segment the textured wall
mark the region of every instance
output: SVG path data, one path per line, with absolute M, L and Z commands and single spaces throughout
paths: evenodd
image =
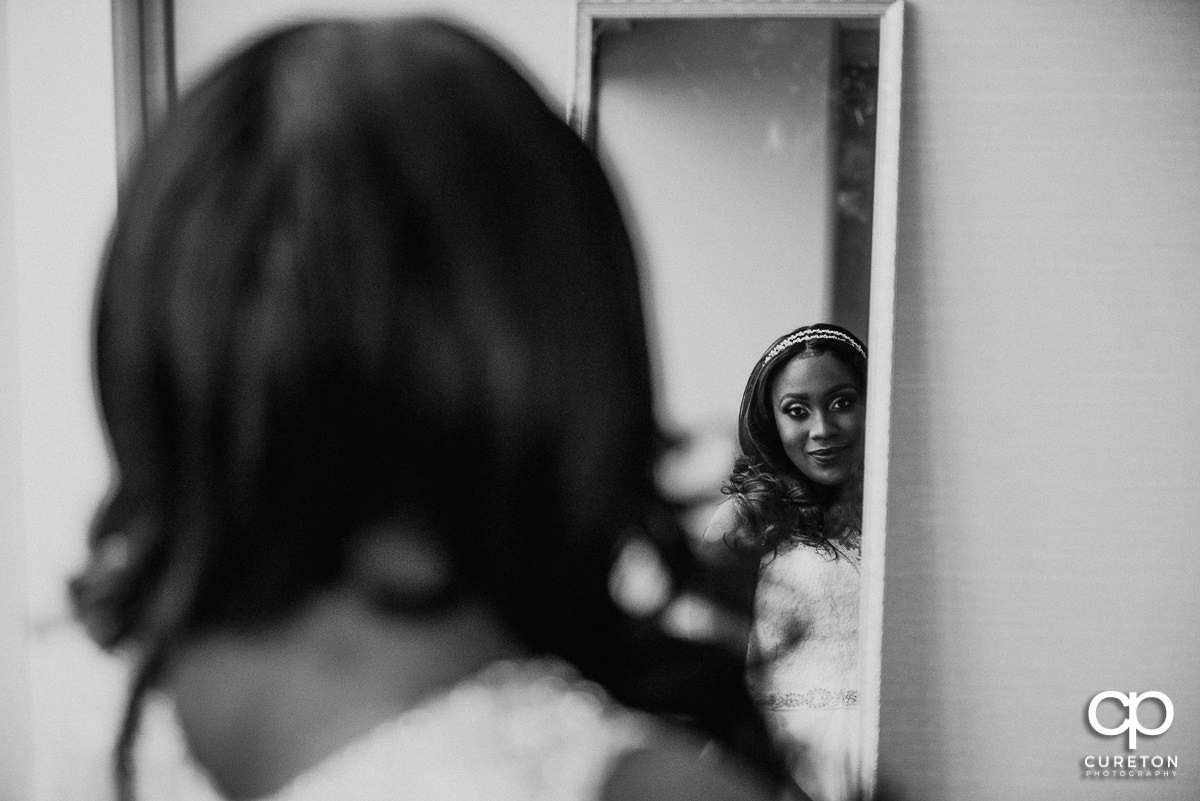
M 1194 568 L 1200 552 L 1200 220 L 1200 3 L 1103 0 L 977 2 L 913 0 L 907 8 L 894 428 L 885 631 L 881 754 L 883 771 L 914 799 L 1194 799 L 1200 796 L 1200 599 Z M 1125 754 L 1116 740 L 1094 736 L 1084 722 L 1090 697 L 1108 690 L 1164 692 L 1174 700 L 1175 722 L 1167 734 L 1143 740 L 1137 754 L 1179 754 L 1179 776 L 1173 780 L 1083 780 L 1081 760 L 1088 754 Z

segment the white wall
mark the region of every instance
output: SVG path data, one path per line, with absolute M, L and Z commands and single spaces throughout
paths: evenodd
M 12 190 L 12 142 L 10 116 L 9 58 L 0 58 L 0 714 L 11 745 L 0 750 L 0 799 L 18 799 L 31 784 L 32 723 L 30 699 L 29 645 L 27 639 L 27 590 L 22 532 L 22 507 L 18 367 L 16 273 L 11 267 L 15 262 L 14 219 L 14 194 Z M 0 0 L 0 42 L 8 42 L 8 0 Z M 7 43 L 1 52 L 7 53 Z
M 413 0 L 257 0 L 253 4 L 240 0 L 178 0 L 175 4 L 177 39 L 177 60 L 181 85 L 186 86 L 207 66 L 246 38 L 254 36 L 266 28 L 303 18 L 336 15 L 365 16 L 400 13 L 431 13 L 462 20 L 491 36 L 520 61 L 560 107 L 565 105 L 570 80 L 569 61 L 574 3 L 567 0 Z
M 800 325 L 829 320 L 832 300 L 834 138 L 830 116 L 836 54 L 835 26 L 827 19 L 646 21 L 604 35 L 598 65 L 595 132 L 599 153 L 614 172 L 640 236 L 660 383 L 658 396 L 664 421 L 687 430 L 706 430 L 730 437 L 722 478 L 733 455 L 738 408 L 749 370 L 773 339 Z
M 87 365 L 88 323 L 96 260 L 114 204 L 115 182 L 110 16 L 108 0 L 9 0 L 4 3 L 3 66 L 0 70 L 2 117 L 0 184 L 0 364 L 0 440 L 5 448 L 0 500 L 4 531 L 0 569 L 5 647 L 0 658 L 0 699 L 5 716 L 0 758 L 0 797 L 16 799 L 63 797 L 54 791 L 89 769 L 94 711 L 106 709 L 113 694 L 104 682 L 106 662 L 91 650 L 79 648 L 66 623 L 64 578 L 79 565 L 86 521 L 103 488 L 105 460 L 93 409 Z
M 1200 793 L 1200 586 L 1195 577 L 1200 558 L 1200 107 L 1200 3 L 1189 1 L 1043 0 L 912 0 L 907 11 L 892 486 L 889 522 L 881 752 L 884 772 L 917 799 L 1197 799 Z M 1091 696 L 1108 690 L 1164 692 L 1174 700 L 1176 720 L 1166 735 L 1143 739 L 1138 754 L 1179 754 L 1181 772 L 1175 780 L 1084 781 L 1080 762 L 1087 754 L 1125 754 L 1113 740 L 1093 735 L 1084 720 Z

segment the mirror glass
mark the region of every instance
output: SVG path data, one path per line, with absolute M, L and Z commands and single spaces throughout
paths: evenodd
M 848 328 L 870 345 L 870 287 L 880 20 L 797 17 L 655 17 L 592 18 L 589 100 L 586 119 L 576 118 L 622 191 L 642 251 L 659 388 L 660 416 L 666 428 L 692 446 L 686 474 L 676 477 L 694 501 L 718 499 L 721 474 L 733 457 L 738 405 L 749 370 L 773 339 L 800 325 L 828 321 Z
M 836 611 L 854 617 L 842 630 L 859 639 L 850 678 L 827 694 L 854 707 L 853 732 L 820 738 L 851 751 L 852 776 L 844 787 L 805 787 L 814 797 L 831 798 L 874 789 L 877 740 L 888 433 L 890 411 L 901 21 L 902 2 L 817 2 L 769 0 L 752 5 L 734 0 L 580 0 L 577 6 L 575 91 L 571 122 L 596 150 L 622 195 L 642 253 L 662 424 L 682 445 L 664 472 L 669 491 L 693 510 L 688 525 L 699 536 L 723 498 L 720 491 L 737 453 L 738 408 L 749 373 L 773 340 L 802 324 L 833 323 L 853 331 L 869 348 L 861 550 L 847 602 Z M 773 712 L 825 700 L 805 692 L 776 694 L 763 708 Z M 765 568 L 760 568 L 758 616 L 763 613 Z M 776 574 L 777 585 L 808 579 Z

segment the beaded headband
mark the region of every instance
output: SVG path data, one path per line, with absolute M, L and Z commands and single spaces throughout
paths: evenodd
M 775 357 L 795 344 L 812 340 L 833 340 L 847 344 L 854 348 L 863 359 L 867 358 L 863 346 L 855 339 L 849 335 L 838 330 L 827 328 L 808 328 L 789 335 L 775 344 L 766 354 L 761 364 L 765 365 Z

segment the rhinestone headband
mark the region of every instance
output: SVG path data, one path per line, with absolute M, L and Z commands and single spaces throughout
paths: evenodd
M 837 330 L 825 328 L 810 328 L 793 333 L 776 343 L 767 353 L 763 359 L 762 365 L 765 365 L 778 355 L 795 344 L 811 340 L 834 340 L 852 346 L 865 361 L 866 357 L 865 351 L 861 344 L 849 335 Z

